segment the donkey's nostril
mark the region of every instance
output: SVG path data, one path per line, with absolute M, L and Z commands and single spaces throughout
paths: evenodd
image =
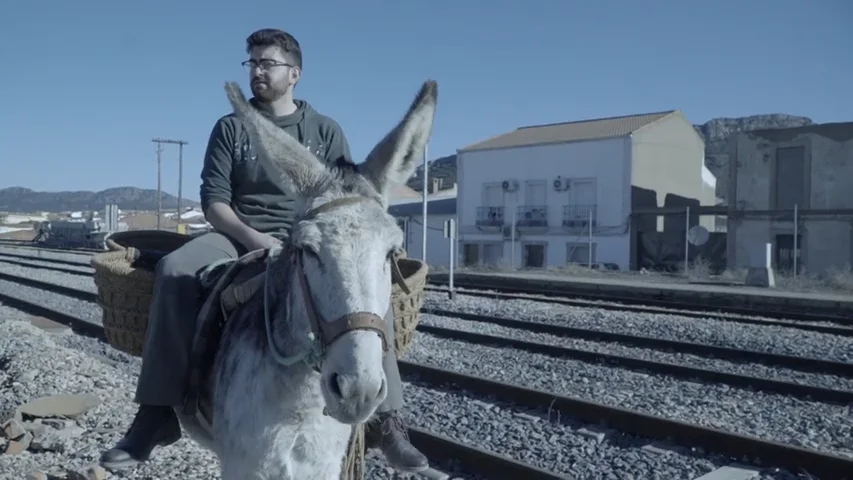
M 340 383 L 341 379 L 337 373 L 335 373 L 330 376 L 329 383 L 329 388 L 332 394 L 342 399 L 342 395 Z

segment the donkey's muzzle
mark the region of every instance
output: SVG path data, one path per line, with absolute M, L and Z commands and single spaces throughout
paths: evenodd
M 388 351 L 388 340 L 385 333 L 385 320 L 381 317 L 373 313 L 367 312 L 353 312 L 345 315 L 331 322 L 322 322 L 318 326 L 323 339 L 324 346 L 327 347 L 333 343 L 337 338 L 346 333 L 357 330 L 363 330 L 374 331 L 379 334 L 383 345 L 383 351 Z

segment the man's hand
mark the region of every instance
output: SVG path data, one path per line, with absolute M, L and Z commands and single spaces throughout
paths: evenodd
M 280 245 L 282 241 L 268 234 L 259 232 L 255 230 L 251 230 L 241 242 L 248 251 L 251 251 L 263 249 L 267 249 L 275 245 Z
M 250 251 L 269 248 L 273 245 L 283 243 L 271 235 L 262 233 L 244 224 L 236 215 L 229 205 L 222 202 L 214 202 L 208 208 L 206 217 L 208 221 L 216 230 L 229 236 L 237 241 Z

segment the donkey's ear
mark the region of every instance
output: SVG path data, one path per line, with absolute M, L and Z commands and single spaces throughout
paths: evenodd
M 225 89 L 236 116 L 245 122 L 249 127 L 249 131 L 253 136 L 253 141 L 261 152 L 269 159 L 272 166 L 278 169 L 285 184 L 285 188 L 298 196 L 302 196 L 308 192 L 328 174 L 323 164 L 294 138 L 265 117 L 247 101 L 239 85 L 234 82 L 226 82 Z
M 361 167 L 363 174 L 375 187 L 380 194 L 387 197 L 393 183 L 405 183 L 409 178 L 423 158 L 424 150 L 431 133 L 437 102 L 437 82 L 430 80 L 424 83 L 402 121 L 374 147 Z

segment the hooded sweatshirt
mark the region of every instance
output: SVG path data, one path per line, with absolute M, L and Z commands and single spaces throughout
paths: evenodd
M 200 195 L 203 212 L 207 215 L 208 208 L 215 202 L 222 202 L 230 205 L 242 222 L 259 232 L 286 236 L 290 229 L 294 214 L 294 199 L 284 188 L 275 171 L 270 169 L 269 162 L 253 144 L 243 122 L 232 113 L 218 119 L 212 130 L 204 158 L 201 180 Z M 249 101 L 275 124 L 287 132 L 329 166 L 337 165 L 341 162 L 352 162 L 349 145 L 339 124 L 332 119 L 317 112 L 306 101 L 294 100 L 298 110 L 288 116 L 274 117 L 253 99 Z

